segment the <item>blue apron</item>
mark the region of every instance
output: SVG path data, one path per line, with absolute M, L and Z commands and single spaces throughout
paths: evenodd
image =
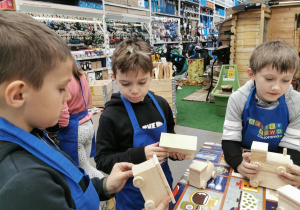
M 59 129 L 59 131 L 57 135 L 57 137 L 59 141 L 59 145 L 60 149 L 70 156 L 74 162 L 78 165 L 79 165 L 78 149 L 78 133 L 79 121 L 89 114 L 87 109 L 83 111 L 76 114 L 70 114 L 70 117 L 68 126 Z M 92 145 L 90 157 L 94 157 L 95 155 L 95 134 L 92 140 Z M 87 105 L 83 95 L 83 93 L 81 81 L 79 81 L 85 106 L 86 107 L 88 106 Z
M 243 121 L 242 122 L 243 127 L 242 134 L 242 147 L 251 148 L 252 142 L 257 141 L 264 142 L 269 144 L 268 151 L 277 151 L 277 148 L 285 132 L 289 122 L 289 115 L 288 108 L 285 102 L 285 94 L 279 98 L 279 105 L 275 109 L 269 110 L 258 107 L 255 101 L 256 86 L 251 91 L 248 97 L 247 102 L 243 111 L 242 116 Z
M 131 104 L 128 100 L 121 96 L 122 99 L 130 119 L 134 130 L 133 143 L 133 148 L 137 147 L 152 144 L 157 142 L 160 140 L 160 136 L 162 132 L 167 132 L 167 127 L 165 118 L 163 112 L 154 97 L 148 91 L 148 94 L 151 98 L 162 117 L 165 123 L 159 127 L 152 129 L 144 129 L 140 128 L 140 127 Z M 144 204 L 145 202 L 139 188 L 133 187 L 133 178 L 129 178 L 122 191 L 118 192 L 116 196 L 116 210 L 139 210 L 144 208 Z M 171 172 L 168 165 L 167 161 L 161 165 L 164 172 L 168 182 L 172 189 L 172 184 L 173 180 Z
M 61 153 L 53 148 L 52 147 L 35 136 L 17 127 L 6 120 L 0 117 L 0 140 L 11 142 L 17 144 L 41 160 L 57 170 L 64 175 L 68 184 L 70 188 L 72 197 L 77 209 L 84 210 L 98 210 L 100 202 L 98 195 L 89 177 L 83 169 L 77 167 L 66 157 Z M 83 192 L 79 184 L 79 183 L 82 178 L 84 179 L 87 186 L 86 192 Z M 53 141 L 44 134 L 43 139 L 52 145 L 57 147 Z

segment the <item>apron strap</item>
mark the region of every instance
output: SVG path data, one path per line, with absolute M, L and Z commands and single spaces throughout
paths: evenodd
M 85 107 L 87 107 L 87 103 L 86 102 L 83 94 L 83 90 L 81 80 L 79 77 L 79 81 L 81 89 L 82 96 L 84 101 Z
M 0 117 L 0 139 L 4 141 L 9 141 L 18 144 L 32 154 L 62 173 L 68 178 L 72 180 L 77 183 L 79 183 L 83 176 L 83 175 L 71 161 L 64 156 L 64 155 L 47 144 L 40 139 L 29 133 L 10 123 L 5 119 Z

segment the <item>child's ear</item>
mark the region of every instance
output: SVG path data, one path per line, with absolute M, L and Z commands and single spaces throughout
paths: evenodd
M 254 81 L 254 73 L 251 68 L 248 68 L 247 72 L 250 79 Z
M 25 102 L 24 93 L 26 85 L 25 81 L 17 80 L 12 82 L 6 87 L 5 94 L 6 103 L 10 106 L 16 108 L 17 108 L 21 107 L 24 103 Z

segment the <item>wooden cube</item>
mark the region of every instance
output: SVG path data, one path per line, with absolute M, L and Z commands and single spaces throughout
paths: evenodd
M 93 106 L 98 107 L 104 107 L 105 103 L 110 100 L 113 90 L 112 84 L 112 80 L 95 80 L 90 83 L 90 90 L 92 101 Z
M 161 133 L 160 141 L 159 146 L 162 147 L 168 148 L 168 153 L 173 152 L 178 152 L 184 154 L 185 154 L 185 159 L 189 160 L 193 160 L 195 153 L 197 149 L 197 137 L 195 136 L 184 135 L 169 133 Z
M 189 170 L 188 181 L 189 185 L 191 185 L 198 188 L 205 189 L 206 189 L 207 183 L 211 178 L 216 178 L 216 172 L 213 163 L 209 161 L 209 159 L 208 157 L 206 162 L 196 161 L 189 166 Z
M 290 155 L 287 155 L 287 151 L 285 147 L 283 154 L 276 153 L 272 152 L 268 152 L 268 143 L 260 142 L 253 141 L 251 148 L 251 163 L 257 165 L 259 168 L 259 172 L 255 178 L 250 178 L 250 185 L 254 187 L 260 186 L 276 190 L 279 187 L 286 185 L 284 181 L 277 176 L 282 171 L 289 172 L 287 166 L 294 163 L 290 158 Z
M 169 196 L 174 204 L 175 200 L 169 185 L 156 155 L 154 154 L 152 159 L 149 160 L 137 165 L 134 165 L 132 169 L 133 175 L 134 176 L 133 183 L 134 186 L 140 189 L 141 192 L 145 201 L 145 210 L 152 210 L 158 207 L 165 195 L 169 195 Z
M 300 190 L 290 185 L 286 185 L 277 189 L 278 197 L 278 205 L 277 210 L 300 210 Z

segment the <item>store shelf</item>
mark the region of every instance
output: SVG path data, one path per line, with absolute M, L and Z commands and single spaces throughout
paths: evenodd
M 106 70 L 110 69 L 105 67 L 104 68 L 94 69 L 85 71 L 85 72 L 90 73 L 97 72 L 105 70 Z
M 118 7 L 131 9 L 145 11 L 151 12 L 149 11 L 151 10 L 147 9 L 140 7 L 133 7 L 126 5 L 118 4 L 110 2 L 105 2 L 105 5 L 116 6 Z
M 159 13 L 155 12 L 156 13 L 152 13 L 152 16 L 162 16 L 167 17 L 180 18 L 180 16 L 172 15 L 163 13 Z
M 183 3 L 194 6 L 199 6 L 199 1 L 198 3 L 189 1 L 190 0 L 181 0 L 181 3 Z
M 75 58 L 75 60 L 79 61 L 84 60 L 97 59 L 101 58 L 105 58 L 108 56 L 97 56 L 95 57 L 87 57 L 79 58 Z
M 45 2 L 37 1 L 21 0 L 17 0 L 15 1 L 19 3 L 15 5 L 18 5 L 16 9 L 19 11 L 29 12 L 36 13 L 42 13 L 56 15 L 58 14 L 63 15 L 80 16 L 94 18 L 102 18 L 104 13 L 103 14 L 103 10 L 94 9 L 75 6 L 59 4 Z
M 213 15 L 209 15 L 204 13 L 200 13 L 201 16 L 213 17 Z
M 175 41 L 173 42 L 162 42 L 154 43 L 154 45 L 167 44 L 179 44 L 179 41 Z

